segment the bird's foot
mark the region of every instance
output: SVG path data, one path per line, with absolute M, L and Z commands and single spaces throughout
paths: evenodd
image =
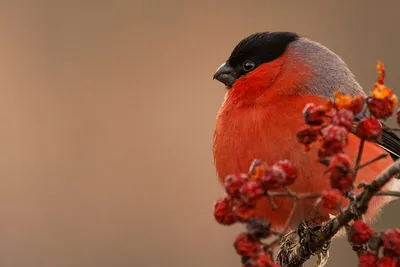
M 318 259 L 315 265 L 315 267 L 323 267 L 326 265 L 329 258 L 329 250 L 331 241 L 330 243 L 330 241 L 327 243 L 319 250 L 314 254 L 317 254 Z
M 277 258 L 276 262 L 280 265 L 283 266 L 287 266 L 287 265 L 290 261 L 290 256 L 292 252 L 296 247 L 300 245 L 300 240 L 297 231 L 290 231 L 282 237 L 281 243 L 278 251 Z
M 324 267 L 327 263 L 329 257 L 329 253 L 330 241 L 326 243 L 323 247 L 319 248 L 310 247 L 309 245 L 313 243 L 312 241 L 314 237 L 313 233 L 318 227 L 313 226 L 306 222 L 302 222 L 299 226 L 298 231 L 292 231 L 288 233 L 282 238 L 278 253 L 277 259 L 277 263 L 283 266 L 290 266 L 288 265 L 291 261 L 291 258 L 295 255 L 291 254 L 301 245 L 306 252 L 307 250 L 307 259 L 313 255 L 318 257 L 315 267 Z
M 327 251 L 322 251 L 317 254 L 318 258 L 317 263 L 316 261 L 315 267 L 322 267 L 326 266 L 329 256 L 329 250 L 325 250 Z

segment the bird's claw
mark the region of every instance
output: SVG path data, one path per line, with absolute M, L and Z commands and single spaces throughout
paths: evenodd
M 296 231 L 291 231 L 282 237 L 282 238 L 280 246 L 278 251 L 277 258 L 276 262 L 280 265 L 282 266 L 286 266 L 290 260 L 289 257 L 291 253 L 296 247 L 297 246 L 299 246 L 299 237 Z
M 302 246 L 307 252 L 308 256 L 316 255 L 318 258 L 315 267 L 324 267 L 327 263 L 329 256 L 330 241 L 320 248 L 316 248 L 309 246 L 314 242 L 310 242 L 314 239 L 313 233 L 319 226 L 313 226 L 306 222 L 302 222 L 299 226 L 297 231 L 292 231 L 288 233 L 282 237 L 281 244 L 279 248 L 277 259 L 277 263 L 282 266 L 286 266 L 290 262 L 291 254 L 298 246 Z
M 319 253 L 318 254 L 318 259 L 315 265 L 315 267 L 324 267 L 326 265 L 329 258 L 329 250 L 325 250 L 327 251 L 322 251 Z

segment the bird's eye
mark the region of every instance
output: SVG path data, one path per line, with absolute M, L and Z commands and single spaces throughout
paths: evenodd
M 255 66 L 255 63 L 253 61 L 247 60 L 243 63 L 243 69 L 247 72 L 251 71 Z

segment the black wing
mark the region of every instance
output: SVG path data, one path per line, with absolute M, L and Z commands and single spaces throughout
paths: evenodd
M 391 130 L 386 127 L 384 123 L 382 123 L 382 124 L 384 128 L 382 132 L 382 135 L 380 140 L 375 141 L 375 143 L 384 149 L 389 153 L 393 160 L 397 160 L 400 156 L 400 139 L 398 135 Z

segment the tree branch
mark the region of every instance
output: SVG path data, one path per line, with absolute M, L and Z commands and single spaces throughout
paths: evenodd
M 375 196 L 387 196 L 400 197 L 400 191 L 381 191 L 377 193 L 376 192 Z
M 400 159 L 398 159 L 383 171 L 374 181 L 369 184 L 365 185 L 364 190 L 356 196 L 355 200 L 346 208 L 319 228 L 306 227 L 303 232 L 298 244 L 291 249 L 291 251 L 284 251 L 285 257 L 287 264 L 283 265 L 289 267 L 300 267 L 315 253 L 331 240 L 334 235 L 343 227 L 350 223 L 354 219 L 361 216 L 366 213 L 370 201 L 374 195 L 379 195 L 383 193 L 399 196 L 399 193 L 394 194 L 394 192 L 379 192 L 382 187 L 396 174 L 400 173 Z

